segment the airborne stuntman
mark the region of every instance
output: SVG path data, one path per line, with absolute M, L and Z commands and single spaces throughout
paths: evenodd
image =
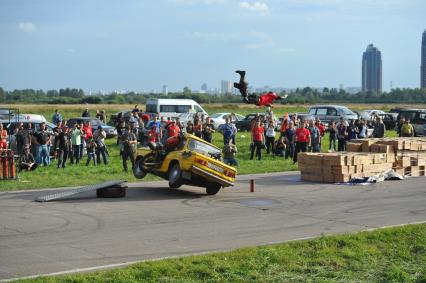
M 255 94 L 248 94 L 248 84 L 245 80 L 245 76 L 246 72 L 244 71 L 238 70 L 234 72 L 239 73 L 240 77 L 239 83 L 234 83 L 234 87 L 238 89 L 240 92 L 243 98 L 244 103 L 249 104 L 254 104 L 258 106 L 271 106 L 275 100 L 283 99 L 275 93 L 273 92 L 268 92 L 258 96 Z

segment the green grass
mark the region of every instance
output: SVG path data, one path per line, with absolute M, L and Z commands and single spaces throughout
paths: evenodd
M 300 241 L 274 245 L 239 249 L 234 251 L 200 256 L 191 256 L 174 259 L 144 262 L 123 268 L 100 272 L 84 274 L 77 274 L 55 277 L 44 277 L 32 280 L 24 280 L 19 282 L 419 282 L 426 282 L 426 225 L 422 224 L 364 232 L 333 236 L 322 236 L 313 240 Z

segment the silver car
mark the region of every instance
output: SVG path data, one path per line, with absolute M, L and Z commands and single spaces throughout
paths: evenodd
M 342 116 L 345 121 L 350 121 L 358 119 L 358 115 L 346 107 L 345 106 L 333 105 L 316 105 L 318 106 L 314 106 L 310 107 L 308 113 L 316 118 L 318 118 L 324 123 L 330 124 L 333 121 L 338 122 Z

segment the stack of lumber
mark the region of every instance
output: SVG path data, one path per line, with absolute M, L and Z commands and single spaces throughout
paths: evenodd
M 298 159 L 299 169 L 301 173 L 302 180 L 315 181 L 319 182 L 334 183 L 348 182 L 351 178 L 360 178 L 373 176 L 392 168 L 394 159 L 393 154 L 389 159 L 387 153 L 369 153 L 347 152 L 340 153 L 298 153 Z
M 347 152 L 354 152 L 377 153 L 375 152 L 386 153 L 389 155 L 394 155 L 393 169 L 398 173 L 402 175 L 415 176 L 425 176 L 426 158 L 426 138 L 384 138 L 380 139 L 354 140 L 348 143 Z
M 426 156 L 426 138 L 384 138 L 380 139 L 373 139 L 353 140 L 347 144 L 347 152 L 331 153 L 298 153 L 298 162 L 302 180 L 332 183 L 348 182 L 351 178 L 360 178 L 373 176 L 389 169 L 393 169 L 398 173 L 405 176 L 425 176 Z

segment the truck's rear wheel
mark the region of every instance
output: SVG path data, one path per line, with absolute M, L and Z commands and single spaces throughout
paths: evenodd
M 178 163 L 175 163 L 171 168 L 169 172 L 169 187 L 173 189 L 179 188 L 182 184 L 182 172 Z
M 222 187 L 222 185 L 217 183 L 209 183 L 206 187 L 206 191 L 207 195 L 214 195 L 218 193 Z

